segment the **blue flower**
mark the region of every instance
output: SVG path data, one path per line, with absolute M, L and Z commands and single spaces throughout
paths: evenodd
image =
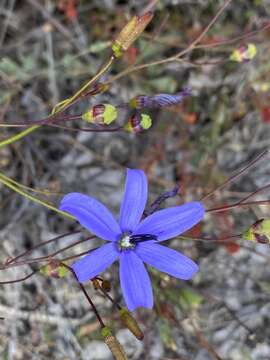
M 123 294 L 128 309 L 132 311 L 139 307 L 153 308 L 152 288 L 149 276 L 143 263 L 150 265 L 165 273 L 180 279 L 189 280 L 199 268 L 193 261 L 182 254 L 159 244 L 159 242 L 170 239 L 190 229 L 202 219 L 205 210 L 202 204 L 198 202 L 190 202 L 183 205 L 157 211 L 142 220 L 141 219 L 146 205 L 148 189 L 146 176 L 142 170 L 135 170 L 127 169 L 127 175 L 124 195 L 121 206 L 119 219 L 118 223 L 112 214 L 103 204 L 91 197 L 78 193 L 71 193 L 66 195 L 61 202 L 60 209 L 73 215 L 83 227 L 109 243 L 105 244 L 74 263 L 72 267 L 79 281 L 83 283 L 93 278 L 102 272 L 118 259 L 120 263 L 120 281 Z

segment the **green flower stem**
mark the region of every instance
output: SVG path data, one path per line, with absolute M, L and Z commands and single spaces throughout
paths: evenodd
M 32 132 L 36 130 L 41 126 L 39 125 L 35 125 L 30 127 L 25 130 L 22 131 L 17 134 L 6 139 L 0 142 L 0 148 L 5 147 L 5 146 L 15 142 L 26 136 Z
M 111 56 L 108 62 L 98 71 L 96 75 L 92 78 L 85 84 L 71 97 L 65 100 L 64 100 L 54 107 L 53 112 L 52 110 L 51 115 L 54 115 L 68 108 L 71 104 L 75 102 L 80 95 L 102 75 L 107 71 L 112 64 L 114 60 L 114 56 Z M 0 142 L 0 148 L 13 143 L 21 139 L 38 129 L 42 125 L 34 125 L 21 132 L 10 137 Z
M 7 179 L 6 175 L 4 178 L 0 173 L 0 182 L 11 189 L 17 193 L 21 195 L 29 200 L 44 206 L 53 211 L 70 219 L 74 220 L 75 218 L 71 215 L 65 212 L 58 209 L 52 205 L 33 196 L 18 188 L 18 186 L 14 185 L 11 181 L 7 180 Z
M 35 189 L 28 186 L 22 184 L 16 181 L 15 180 L 8 177 L 2 173 L 0 171 L 0 176 L 4 179 L 20 188 L 36 193 L 39 193 L 47 196 L 53 194 L 60 194 L 56 192 L 52 192 L 48 190 Z

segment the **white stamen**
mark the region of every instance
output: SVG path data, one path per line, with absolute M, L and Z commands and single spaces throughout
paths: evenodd
M 120 251 L 124 250 L 133 249 L 135 248 L 135 244 L 129 240 L 131 239 L 130 235 L 127 233 L 123 233 L 118 242 L 118 246 Z

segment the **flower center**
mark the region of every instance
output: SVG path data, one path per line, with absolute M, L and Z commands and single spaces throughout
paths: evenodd
M 134 249 L 136 245 L 135 243 L 131 241 L 131 235 L 128 233 L 123 233 L 118 241 L 118 247 L 120 251 L 129 250 Z
M 119 240 L 118 241 L 118 248 L 120 251 L 129 250 L 133 250 L 136 246 L 138 243 L 143 242 L 157 240 L 157 236 L 156 235 L 148 234 L 141 234 L 133 235 L 127 232 L 126 232 L 121 235 Z

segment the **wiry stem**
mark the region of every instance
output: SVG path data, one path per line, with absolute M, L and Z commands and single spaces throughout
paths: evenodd
M 96 316 L 102 328 L 106 326 L 105 325 L 95 306 L 85 289 L 84 287 L 79 281 L 76 275 L 76 274 L 72 268 L 65 264 L 61 264 L 65 267 L 72 273 L 74 277 L 80 288 L 84 294 L 87 300 L 92 308 L 92 309 Z
M 19 262 L 15 261 L 17 262 L 8 263 L 2 268 L 0 268 L 0 270 L 5 270 L 9 268 L 14 267 L 28 265 L 39 262 L 46 261 L 50 261 L 57 255 L 76 246 L 89 240 L 92 238 L 94 238 L 94 236 L 91 236 L 85 239 L 79 240 L 72 244 L 66 246 L 48 255 L 43 256 L 34 258 L 26 259 Z M 88 252 L 89 254 L 89 249 Z M 60 260 L 63 261 L 65 260 Z
M 238 202 L 233 204 L 227 205 L 223 205 L 219 207 L 208 209 L 205 211 L 212 213 L 222 212 L 226 211 L 239 207 L 243 207 L 257 205 L 269 205 L 270 203 L 270 199 L 266 199 L 266 200 L 253 201 L 249 202 L 241 203 L 243 202 Z
M 209 197 L 218 191 L 222 189 L 237 179 L 242 175 L 248 170 L 251 168 L 264 158 L 265 158 L 265 156 L 269 154 L 269 150 L 266 150 L 260 154 L 253 160 L 247 165 L 242 169 L 239 171 L 234 175 L 229 178 L 223 183 L 213 190 L 211 191 L 207 194 L 202 197 L 201 200 L 202 201 L 206 200 Z
M 47 245 L 51 243 L 59 240 L 64 237 L 76 234 L 82 232 L 79 230 L 75 231 L 69 232 L 66 233 L 53 238 L 42 242 L 34 246 L 30 249 L 11 259 L 7 259 L 9 260 L 5 263 L 5 265 L 9 265 L 17 262 L 17 260 L 25 256 L 30 254 L 34 251 L 38 249 L 43 246 Z M 5 266 L 4 268 L 6 268 Z
M 30 278 L 38 272 L 40 270 L 36 270 L 32 272 L 24 277 L 17 279 L 14 280 L 0 281 L 0 285 L 3 285 L 15 283 L 22 282 Z
M 108 85 L 117 80 L 133 72 L 152 66 L 154 66 L 177 61 L 181 61 L 180 57 L 181 57 L 192 51 L 196 46 L 202 39 L 224 11 L 229 4 L 230 4 L 232 0 L 227 0 L 219 10 L 210 22 L 202 32 L 188 47 L 172 56 L 168 58 L 162 59 L 144 64 L 141 64 L 136 66 L 130 67 L 124 70 L 118 74 L 110 78 L 105 84 Z
M 73 216 L 65 212 L 58 209 L 51 204 L 26 193 L 26 192 L 20 189 L 9 181 L 7 180 L 7 176 L 3 177 L 2 177 L 0 173 L 0 182 L 11 189 L 29 200 L 44 206 L 53 211 L 70 219 L 75 219 Z
M 51 115 L 54 116 L 62 111 L 66 110 L 69 106 L 73 104 L 80 95 L 90 86 L 97 81 L 100 76 L 106 72 L 113 62 L 114 61 L 114 57 L 112 56 L 106 64 L 98 71 L 96 75 L 92 78 L 77 91 L 72 97 L 61 102 L 57 108 L 54 108 Z M 23 138 L 36 130 L 41 126 L 39 125 L 34 125 L 17 134 L 14 135 L 0 142 L 0 148 L 13 143 Z

